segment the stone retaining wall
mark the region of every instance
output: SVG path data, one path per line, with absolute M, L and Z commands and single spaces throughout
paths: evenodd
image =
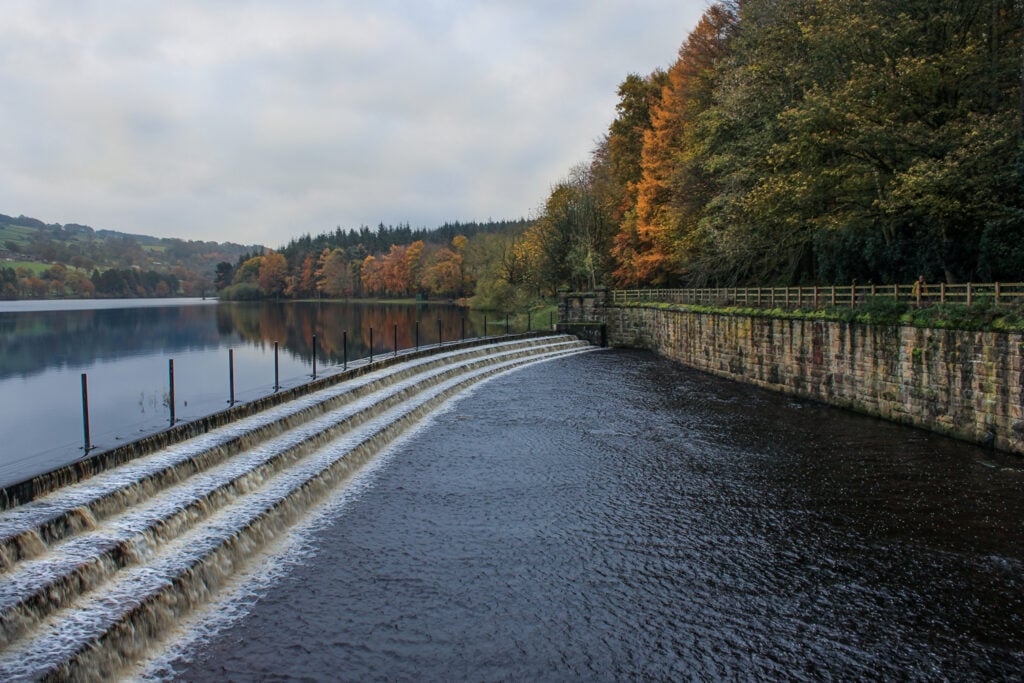
M 649 349 L 691 367 L 728 378 L 862 412 L 1024 455 L 1024 335 L 1016 333 L 964 331 L 705 313 L 668 308 L 606 305 L 598 314 L 606 324 L 609 345 Z

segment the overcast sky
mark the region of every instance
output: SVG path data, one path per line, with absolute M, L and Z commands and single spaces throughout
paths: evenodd
M 705 0 L 407 0 L 267 0 L 0 0 L 0 213 L 165 237 L 282 245 L 297 235 L 383 223 L 433 228 L 445 222 L 531 217 L 545 200 L 551 185 L 588 156 L 613 119 L 617 88 L 626 75 L 668 67 L 707 4 Z

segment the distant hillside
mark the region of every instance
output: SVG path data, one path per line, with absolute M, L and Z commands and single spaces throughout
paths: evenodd
M 0 297 L 7 298 L 101 296 L 146 296 L 177 295 L 196 296 L 213 292 L 214 273 L 218 262 L 236 262 L 242 255 L 264 251 L 262 246 L 162 238 L 95 228 L 78 224 L 48 224 L 35 218 L 0 214 Z

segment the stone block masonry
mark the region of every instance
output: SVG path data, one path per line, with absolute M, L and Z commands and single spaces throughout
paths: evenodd
M 929 329 L 892 325 L 870 325 L 808 319 L 777 318 L 691 311 L 683 307 L 608 305 L 592 309 L 606 324 L 609 345 L 648 349 L 693 368 L 743 382 L 861 412 L 1024 455 L 1024 334 L 1003 332 Z

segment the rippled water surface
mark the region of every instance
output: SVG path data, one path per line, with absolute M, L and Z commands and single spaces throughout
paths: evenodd
M 369 488 L 325 522 L 312 539 L 316 552 L 273 585 L 245 617 L 174 665 L 180 680 L 803 680 L 1017 680 L 1024 669 L 1024 479 L 1019 460 L 914 430 L 722 381 L 644 353 L 608 351 L 537 365 L 490 381 L 407 441 L 372 473 Z

